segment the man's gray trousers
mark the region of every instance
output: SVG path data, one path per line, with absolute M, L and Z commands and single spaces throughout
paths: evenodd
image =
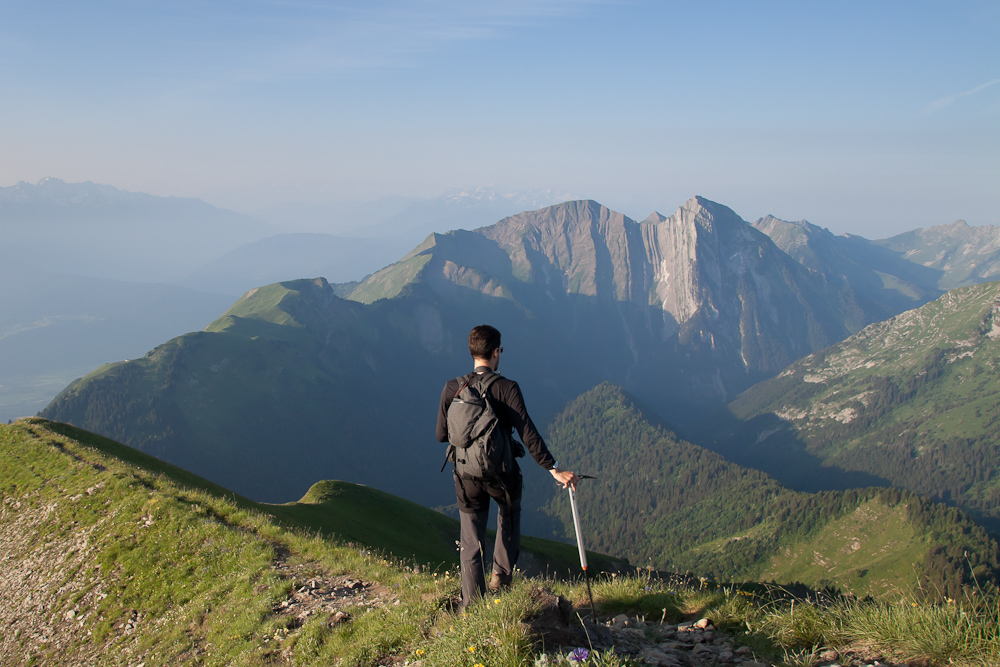
M 483 549 L 486 545 L 486 536 L 489 508 L 475 512 L 461 512 L 461 543 L 462 609 L 466 608 L 477 599 L 483 597 L 486 591 L 486 581 L 483 560 Z M 497 516 L 497 536 L 494 547 L 492 572 L 500 575 L 503 580 L 509 581 L 519 555 L 520 533 L 520 507 L 510 510 L 505 505 L 500 505 Z

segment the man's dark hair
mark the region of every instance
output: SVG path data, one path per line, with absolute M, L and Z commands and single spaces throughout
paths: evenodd
M 497 329 L 489 325 L 482 324 L 472 329 L 469 335 L 469 351 L 473 358 L 490 359 L 493 353 L 501 344 L 501 334 Z

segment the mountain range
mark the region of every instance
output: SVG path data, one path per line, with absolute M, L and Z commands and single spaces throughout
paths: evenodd
M 148 451 L 260 500 L 302 494 L 302 471 L 371 484 L 432 506 L 446 504 L 446 485 L 434 491 L 411 471 L 432 469 L 440 453 L 428 441 L 441 384 L 467 367 L 466 335 L 472 323 L 490 321 L 505 332 L 505 368 L 524 385 L 534 418 L 543 425 L 575 397 L 606 380 L 620 384 L 668 419 L 691 418 L 780 370 L 795 359 L 833 343 L 879 317 L 880 308 L 848 286 L 832 284 L 795 261 L 728 208 L 695 197 L 668 219 L 638 223 L 591 201 L 573 202 L 511 217 L 479 230 L 435 234 L 398 262 L 372 275 L 341 300 L 325 279 L 285 282 L 252 290 L 205 330 L 167 341 L 142 358 L 103 367 L 69 386 L 44 412 L 47 417 L 76 424 Z M 385 405 L 388 390 L 403 386 L 407 400 Z
M 836 235 L 808 223 L 764 218 L 750 224 L 723 205 L 695 196 L 669 216 L 654 213 L 640 223 L 590 200 L 574 201 L 512 215 L 486 227 L 433 234 L 399 260 L 362 280 L 333 284 L 321 276 L 255 286 L 204 329 L 169 339 L 141 357 L 105 365 L 69 385 L 41 414 L 122 441 L 258 501 L 279 502 L 301 496 L 317 479 L 342 479 L 371 486 L 433 508 L 454 502 L 446 475 L 435 476 L 444 452 L 430 436 L 440 388 L 446 380 L 467 371 L 466 334 L 472 325 L 488 321 L 504 331 L 504 372 L 521 382 L 534 420 L 544 426 L 555 453 L 601 471 L 599 507 L 616 515 L 587 514 L 600 546 L 659 567 L 701 567 L 721 575 L 758 577 L 799 571 L 804 580 L 862 587 L 900 575 L 901 562 L 922 562 L 925 575 L 945 587 L 969 583 L 953 547 L 974 529 L 913 492 L 958 506 L 988 527 L 997 519 L 991 425 L 994 284 L 943 293 L 948 286 L 991 276 L 990 227 L 970 235 L 963 222 L 881 242 Z M 526 531 L 563 539 L 568 535 L 567 507 L 537 467 L 526 465 L 527 504 Z M 856 535 L 867 516 L 886 525 L 864 538 L 902 545 L 890 563 L 832 557 L 824 530 Z M 807 562 L 810 549 L 840 564 L 837 576 L 825 578 Z M 969 548 L 982 555 L 976 567 L 993 568 L 988 541 Z M 930 257 L 932 239 L 955 247 Z M 858 341 L 884 341 L 879 349 Z
M 154 345 L 182 333 L 200 329 L 246 291 L 273 282 L 320 274 L 335 283 L 357 281 L 395 261 L 433 230 L 482 225 L 519 210 L 554 203 L 555 194 L 547 191 L 511 192 L 488 187 L 454 191 L 432 200 L 399 197 L 370 202 L 327 206 L 286 204 L 251 217 L 220 209 L 198 200 L 135 193 L 96 183 L 70 183 L 48 177 L 34 184 L 23 182 L 0 189 L 0 221 L 6 253 L 0 273 L 7 289 L 0 289 L 0 341 L 16 334 L 16 342 L 7 340 L 0 351 L 0 366 L 18 366 L 0 370 L 0 419 L 33 414 L 50 401 L 68 382 L 103 363 L 139 356 Z M 100 304 L 113 303 L 119 294 L 130 319 L 124 322 Z M 177 295 L 177 306 L 163 304 L 166 291 Z M 70 364 L 56 363 L 72 351 Z
M 168 282 L 181 277 L 237 246 L 274 233 L 272 226 L 254 218 L 214 207 L 198 199 L 155 196 L 92 183 L 70 183 L 47 177 L 36 184 L 22 183 L 0 189 L 0 220 L 3 224 L 5 248 L 13 265 L 66 274 L 129 281 Z
M 504 332 L 504 371 L 522 383 L 535 421 L 547 425 L 571 400 L 606 381 L 641 399 L 648 415 L 680 432 L 698 435 L 699 424 L 742 391 L 781 372 L 788 364 L 938 293 L 927 272 L 941 272 L 895 258 L 883 246 L 854 237 L 845 245 L 818 227 L 769 219 L 750 225 L 726 207 L 696 196 L 670 216 L 654 214 L 640 223 L 591 201 L 575 201 L 512 216 L 484 228 L 431 235 L 403 258 L 356 285 L 336 287 L 321 278 L 278 283 L 251 290 L 205 330 L 169 340 L 140 359 L 104 366 L 69 386 L 42 414 L 107 435 L 183 466 L 255 499 L 275 501 L 301 495 L 309 477 L 350 479 L 435 507 L 452 503 L 447 484 L 428 483 L 426 474 L 439 468 L 440 450 L 430 436 L 437 398 L 444 381 L 467 370 L 466 334 L 473 323 L 492 322 Z M 880 483 L 882 478 L 845 472 L 840 482 Z M 808 252 L 786 253 L 770 236 Z M 864 267 L 866 255 L 881 259 L 876 268 Z M 529 465 L 528 485 L 543 483 Z M 551 523 L 538 518 L 538 529 L 551 530 Z

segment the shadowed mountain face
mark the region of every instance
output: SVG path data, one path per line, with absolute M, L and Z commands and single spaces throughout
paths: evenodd
M 855 291 L 883 309 L 885 317 L 926 303 L 942 293 L 939 284 L 943 278 L 943 272 L 936 268 L 915 263 L 880 242 L 873 242 L 859 236 L 849 235 L 835 236 L 828 230 L 813 225 L 806 221 L 789 222 L 768 216 L 753 223 L 754 228 L 768 235 L 779 248 L 811 270 L 821 273 L 832 283 L 850 285 Z
M 753 223 L 754 227 L 768 235 L 779 247 L 806 267 L 824 274 L 829 280 L 844 282 L 893 313 L 922 305 L 939 296 L 946 290 L 994 281 L 1000 278 L 1000 227 L 992 225 L 971 227 L 963 219 L 950 224 L 915 230 L 886 239 L 873 241 L 854 235 L 834 236 L 831 232 L 804 221 L 789 222 L 768 216 Z
M 283 282 L 251 291 L 205 331 L 173 339 L 142 359 L 101 368 L 67 388 L 43 413 L 47 418 L 70 422 L 136 446 L 255 498 L 282 501 L 297 497 L 317 478 L 336 478 L 365 483 L 432 506 L 452 503 L 449 480 L 433 481 L 443 453 L 430 437 L 443 382 L 470 369 L 466 337 L 471 326 L 487 321 L 503 331 L 505 351 L 502 372 L 520 381 L 535 422 L 543 426 L 572 399 L 605 380 L 619 384 L 645 401 L 661 418 L 687 422 L 804 355 L 831 344 L 875 319 L 882 312 L 846 284 L 835 284 L 802 266 L 726 207 L 695 197 L 668 218 L 657 216 L 639 224 L 592 201 L 573 202 L 513 216 L 480 230 L 434 234 L 401 260 L 366 279 L 344 301 L 324 279 Z
M 721 367 L 744 367 L 751 378 L 772 374 L 809 350 L 820 349 L 879 317 L 881 312 L 847 286 L 831 284 L 818 274 L 810 273 L 775 246 L 767 236 L 758 232 L 727 208 L 696 197 L 664 221 L 644 224 L 643 229 L 652 281 L 653 302 L 661 304 L 668 333 L 671 320 L 677 324 L 680 344 L 699 348 L 719 359 Z M 728 392 L 733 386 L 733 380 L 724 383 Z

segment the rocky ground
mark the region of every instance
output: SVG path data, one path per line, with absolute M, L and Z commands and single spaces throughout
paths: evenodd
M 566 600 L 539 589 L 536 593 L 543 603 L 543 612 L 528 622 L 531 630 L 545 646 L 557 646 L 550 655 L 565 655 L 577 648 L 601 651 L 611 650 L 620 655 L 629 657 L 639 664 L 660 667 L 770 667 L 774 664 L 757 656 L 749 647 L 737 645 L 731 633 L 718 630 L 710 619 L 704 618 L 676 624 L 645 621 L 640 618 L 623 614 L 610 618 L 599 618 L 597 623 L 585 621 L 585 630 L 580 625 L 570 603 Z M 821 650 L 802 663 L 820 667 L 908 667 L 901 663 L 892 663 L 879 656 L 874 656 L 861 652 L 843 656 L 832 650 Z

